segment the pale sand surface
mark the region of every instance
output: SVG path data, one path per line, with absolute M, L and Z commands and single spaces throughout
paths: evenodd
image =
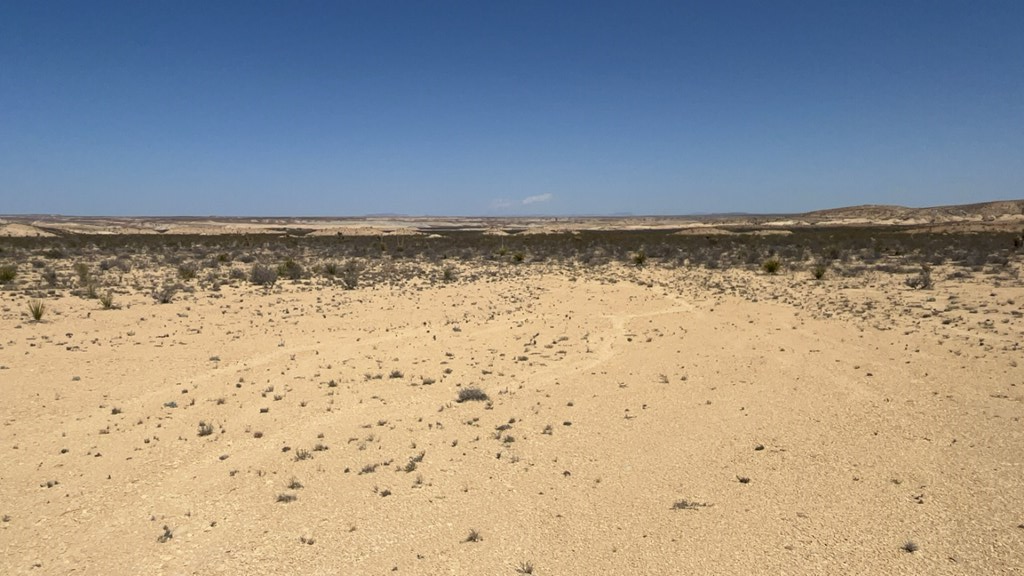
M 806 273 L 771 276 L 752 271 L 532 265 L 511 273 L 463 264 L 456 283 L 421 281 L 346 289 L 321 281 L 281 282 L 268 291 L 244 282 L 180 295 L 162 306 L 145 293 L 119 293 L 120 310 L 101 310 L 96 301 L 66 295 L 48 300 L 43 322 L 30 322 L 23 293 L 1 291 L 0 408 L 0 574 L 511 574 L 528 561 L 538 574 L 1020 574 L 1024 569 L 1024 367 L 1021 283 L 996 286 L 986 278 L 939 281 L 932 291 L 914 291 L 889 274 L 816 282 Z M 460 389 L 481 387 L 492 402 L 454 402 Z M 200 421 L 213 425 L 212 435 L 198 436 Z M 920 546 L 914 554 L 900 549 L 909 540 Z M 682 500 L 707 506 L 673 509 Z M 464 543 L 472 529 L 483 538 Z M 165 525 L 174 536 L 160 543 Z

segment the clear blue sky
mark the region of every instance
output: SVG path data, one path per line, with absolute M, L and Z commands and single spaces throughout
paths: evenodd
M 93 215 L 355 215 L 384 212 L 461 215 L 616 213 L 669 214 L 721 211 L 786 212 L 864 203 L 894 203 L 917 206 L 1024 197 L 1024 2 L 871 1 L 571 2 L 539 1 L 125 2 L 35 0 L 0 4 L 0 213 L 51 213 Z

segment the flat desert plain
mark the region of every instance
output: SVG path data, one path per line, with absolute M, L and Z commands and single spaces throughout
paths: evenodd
M 158 246 L 71 236 L 3 243 L 0 262 L 16 270 L 0 290 L 0 516 L 0 574 L 1024 574 L 1024 281 L 1024 255 L 1000 235 L 998 259 L 965 264 L 939 253 L 922 269 L 920 251 L 875 248 L 873 257 L 833 244 L 829 259 L 770 235 L 751 237 L 746 264 L 695 261 L 688 247 L 595 249 L 596 255 L 534 258 L 542 244 L 482 235 L 498 252 L 399 255 L 402 239 L 380 236 L 378 252 L 343 253 L 332 266 L 330 244 L 314 252 L 302 238 L 281 237 L 274 246 L 245 239 L 207 249 L 201 240 L 180 238 Z M 974 236 L 942 236 L 953 251 L 972 245 Z M 724 239 L 664 236 L 721 248 Z M 257 277 L 261 261 L 277 280 Z

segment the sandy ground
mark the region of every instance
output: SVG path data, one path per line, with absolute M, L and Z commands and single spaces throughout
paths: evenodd
M 977 279 L 940 281 L 932 291 L 915 291 L 888 277 L 814 282 L 806 273 L 773 276 L 743 271 L 633 269 L 623 265 L 577 271 L 537 266 L 512 277 L 348 289 L 309 282 L 280 282 L 271 291 L 245 284 L 183 294 L 163 306 L 144 293 L 119 296 L 120 310 L 101 310 L 96 301 L 69 296 L 48 300 L 43 322 L 31 322 L 23 293 L 1 291 L 0 403 L 0 574 L 488 574 L 770 574 L 1024 574 L 1024 322 L 1024 288 Z M 482 388 L 491 401 L 455 401 L 461 389 Z

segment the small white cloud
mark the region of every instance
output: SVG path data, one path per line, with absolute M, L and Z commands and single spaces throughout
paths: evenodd
M 554 196 L 550 193 L 544 193 L 546 194 L 535 195 L 527 197 L 522 200 L 523 205 L 546 202 L 550 201 Z
M 497 199 L 492 202 L 492 209 L 503 209 L 508 208 L 513 206 L 513 202 L 505 199 Z

